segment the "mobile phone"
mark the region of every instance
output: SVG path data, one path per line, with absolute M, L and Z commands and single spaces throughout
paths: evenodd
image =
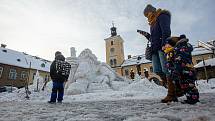
M 138 33 L 142 32 L 142 30 L 138 30 L 137 28 L 137 32 L 140 32 Z

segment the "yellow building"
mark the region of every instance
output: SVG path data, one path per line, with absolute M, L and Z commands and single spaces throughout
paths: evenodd
M 12 86 L 20 88 L 25 86 L 28 82 L 28 84 L 32 84 L 37 71 L 37 69 L 40 75 L 43 79 L 45 81 L 49 81 L 50 79 L 49 73 L 50 69 L 51 62 L 47 60 L 40 58 L 36 56 L 32 56 L 22 52 L 20 52 L 6 48 L 6 47 L 7 46 L 2 44 L 0 48 L 0 87 L 3 86 Z
M 129 79 L 130 77 L 130 70 L 133 69 L 135 74 L 136 73 L 137 73 L 143 76 L 144 76 L 144 73 L 142 72 L 152 70 L 151 63 L 151 62 L 145 59 L 144 55 L 136 56 L 133 57 L 129 56 L 130 57 L 126 60 L 125 61 L 124 54 L 124 44 L 123 46 L 124 41 L 120 35 L 117 35 L 116 29 L 117 28 L 113 26 L 110 30 L 111 30 L 111 35 L 112 36 L 105 39 L 106 49 L 106 63 L 112 67 L 119 75 L 128 77 Z

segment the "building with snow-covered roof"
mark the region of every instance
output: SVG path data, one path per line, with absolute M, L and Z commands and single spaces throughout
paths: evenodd
M 215 78 L 215 58 L 213 58 L 206 60 L 202 61 L 193 67 L 197 68 L 196 69 L 197 73 L 197 77 L 199 80 L 202 79 L 206 79 Z M 207 74 L 205 74 L 206 72 Z M 207 75 L 207 77 L 205 76 Z
M 194 49 L 192 53 L 192 61 L 194 65 L 198 64 L 200 62 L 204 59 L 205 60 L 212 58 L 214 58 L 215 55 L 214 54 L 215 45 L 211 44 L 215 42 L 211 41 L 207 43 L 200 41 L 198 41 L 198 43 L 197 47 L 194 47 Z
M 196 62 L 194 67 L 196 68 L 197 75 L 197 79 L 206 79 L 215 78 L 215 72 L 214 74 L 215 70 L 215 40 L 213 40 L 206 42 L 207 43 L 200 41 L 198 41 L 198 48 L 194 49 L 198 51 L 194 51 L 193 60 L 193 62 Z
M 146 76 L 144 74 L 145 71 L 149 71 L 147 72 L 152 73 L 153 71 L 153 70 L 152 66 L 151 61 L 145 59 L 145 55 L 139 55 L 131 57 L 129 54 L 128 59 L 124 60 L 123 64 L 121 65 L 122 69 L 122 75 L 126 76 L 127 77 L 131 76 L 129 75 L 131 70 L 132 70 L 142 76 Z
M 0 48 L 0 86 L 9 86 L 22 87 L 26 85 L 27 84 L 31 84 L 33 83 L 34 75 L 35 75 L 37 70 L 38 70 L 40 74 L 44 79 L 46 81 L 50 80 L 49 74 L 49 70 L 51 62 L 47 60 L 39 58 L 39 57 L 29 55 L 23 52 L 19 52 L 11 49 L 6 48 L 6 45 L 2 45 Z

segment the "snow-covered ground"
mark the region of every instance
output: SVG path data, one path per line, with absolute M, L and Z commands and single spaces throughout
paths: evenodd
M 47 102 L 49 99 L 51 90 L 47 88 L 45 91 L 36 92 L 32 90 L 30 96 L 29 100 L 25 99 L 25 94 L 23 89 L 14 91 L 13 93 L 0 93 L 0 108 L 1 106 L 0 115 L 0 121 L 16 121 L 20 120 L 25 121 L 54 121 L 52 120 L 61 121 L 214 121 L 215 117 L 215 102 L 214 104 L 215 96 L 215 79 L 211 79 L 208 84 L 205 80 L 198 80 L 198 87 L 200 91 L 200 102 L 194 105 L 185 104 L 181 104 L 180 102 L 175 103 L 171 103 L 170 105 L 160 103 L 160 99 L 166 95 L 166 89 L 153 83 L 148 81 L 146 78 L 142 80 L 137 80 L 126 86 L 120 86 L 123 85 L 116 82 L 114 82 L 114 85 L 120 87 L 118 91 L 97 92 L 91 93 L 87 93 L 75 95 L 65 95 L 63 104 L 48 104 Z M 185 97 L 181 97 L 179 100 L 185 99 Z

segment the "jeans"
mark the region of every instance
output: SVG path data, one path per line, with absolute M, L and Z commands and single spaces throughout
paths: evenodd
M 167 74 L 166 62 L 166 58 L 164 54 L 164 51 L 163 53 L 160 49 L 157 53 L 153 53 L 152 56 L 152 60 L 153 72 L 157 74 Z
M 51 96 L 51 100 L 49 101 L 54 102 L 56 102 L 56 98 L 58 101 L 62 101 L 63 100 L 64 90 L 64 82 L 57 82 L 53 81 L 53 86 Z

